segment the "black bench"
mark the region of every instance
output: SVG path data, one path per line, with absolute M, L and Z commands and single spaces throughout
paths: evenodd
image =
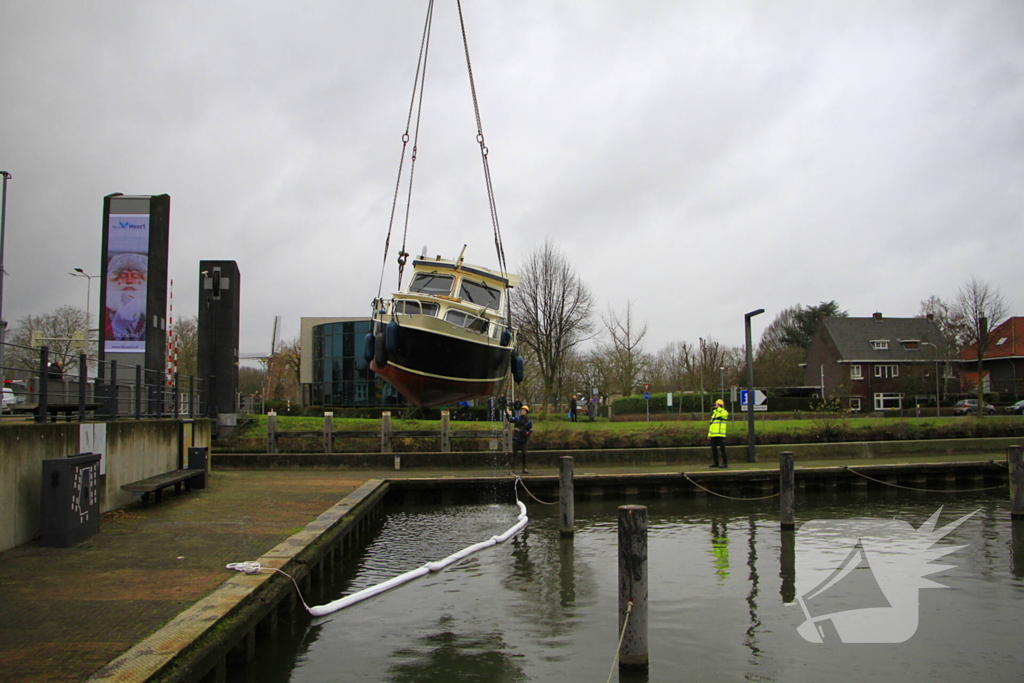
M 194 488 L 205 488 L 206 469 L 181 469 L 157 475 L 121 486 L 122 490 L 142 496 L 143 506 L 148 504 L 150 494 L 155 492 L 155 501 L 160 503 L 162 490 L 174 485 L 176 493 L 180 493 L 183 483 L 188 491 Z M 195 482 L 191 480 L 202 477 L 200 481 Z

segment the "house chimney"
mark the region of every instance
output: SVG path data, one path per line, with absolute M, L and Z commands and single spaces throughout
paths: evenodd
M 930 312 L 926 314 L 926 319 L 930 321 L 934 321 L 934 313 L 932 313 Z
M 873 315 L 874 320 L 879 321 L 881 321 L 883 316 L 881 312 L 875 312 Z

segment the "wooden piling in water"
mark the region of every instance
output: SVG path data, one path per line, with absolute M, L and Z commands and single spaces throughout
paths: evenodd
M 574 536 L 574 460 L 572 456 L 562 456 L 559 460 L 560 467 L 559 474 L 559 530 L 562 537 Z
M 618 620 L 621 643 L 619 650 L 619 669 L 647 671 L 649 663 L 648 628 L 647 506 L 628 505 L 618 507 L 618 549 L 619 579 Z
M 1011 520 L 1024 520 L 1024 458 L 1021 446 L 1010 446 L 1007 450 L 1007 457 L 1009 468 L 1009 482 L 1011 505 Z
M 782 529 L 795 529 L 795 489 L 794 456 L 792 452 L 785 451 L 780 453 L 780 523 Z

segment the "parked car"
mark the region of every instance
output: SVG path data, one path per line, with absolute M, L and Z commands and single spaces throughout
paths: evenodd
M 12 406 L 19 402 L 17 397 L 12 389 L 7 387 L 2 387 L 2 402 L 0 402 L 0 413 L 12 412 Z
M 1024 414 L 1024 400 L 1017 402 L 1014 404 L 1005 408 L 1005 411 L 1009 414 L 1013 414 L 1020 415 Z
M 975 399 L 960 400 L 955 404 L 952 411 L 954 415 L 970 415 L 977 414 L 978 410 L 978 401 Z M 986 415 L 993 415 L 997 412 L 993 405 L 986 402 L 983 409 Z

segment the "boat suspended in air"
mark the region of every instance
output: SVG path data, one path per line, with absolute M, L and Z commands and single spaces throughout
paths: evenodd
M 512 325 L 510 294 L 520 278 L 507 272 L 488 161 L 461 6 L 457 3 L 476 124 L 476 140 L 480 148 L 497 258 L 497 269 L 464 263 L 465 244 L 457 259 L 428 258 L 425 252 L 412 262 L 413 274 L 403 287 L 403 273 L 409 255 L 405 249 L 411 210 L 412 184 L 417 157 L 424 152 L 419 146 L 424 85 L 434 2 L 429 2 L 405 131 L 381 274 L 383 279 L 400 196 L 405 198 L 403 239 L 398 254 L 398 290 L 388 299 L 379 288 L 373 303 L 373 330 L 364 340 L 364 355 L 372 370 L 418 407 L 435 407 L 497 395 L 509 375 L 517 383 L 523 380 L 523 359 L 516 349 L 516 333 Z M 412 154 L 407 176 L 408 190 L 401 193 L 406 154 L 411 142 Z
M 422 256 L 412 262 L 413 272 L 407 286 L 389 298 L 374 301 L 374 332 L 366 336 L 364 352 L 373 370 L 413 403 L 422 407 L 433 407 L 496 395 L 510 372 L 517 382 L 522 380 L 523 360 L 515 348 L 516 333 L 509 323 L 509 291 L 519 283 L 518 276 L 464 263 L 464 250 L 456 260 Z

